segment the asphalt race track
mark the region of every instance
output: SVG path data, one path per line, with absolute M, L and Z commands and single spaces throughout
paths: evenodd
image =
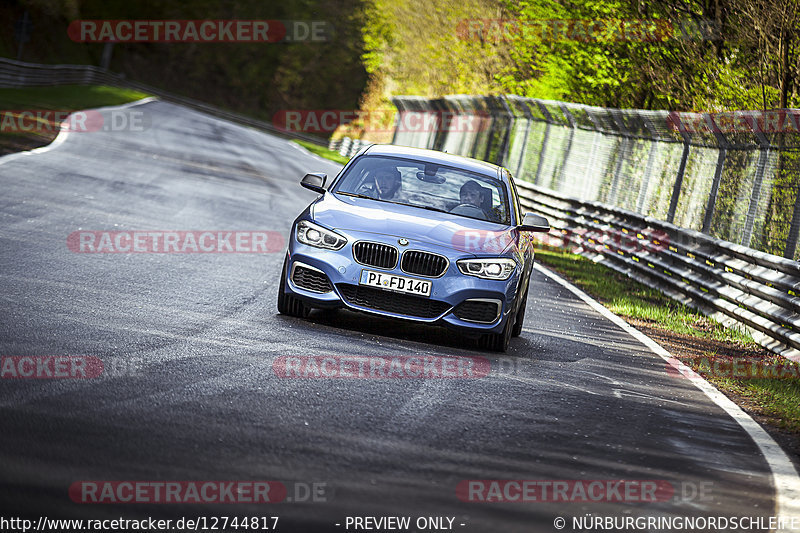
M 456 532 L 555 531 L 554 519 L 587 516 L 775 516 L 775 487 L 767 461 L 749 435 L 690 381 L 667 370 L 666 362 L 540 271 L 534 273 L 524 331 L 505 356 L 482 352 L 452 332 L 345 312 L 314 312 L 306 321 L 277 315 L 276 291 L 285 245 L 273 253 L 76 253 L 67 246 L 67 236 L 78 230 L 262 230 L 280 232 L 285 244 L 292 220 L 315 195 L 297 184 L 306 171 L 324 171 L 333 177 L 340 167 L 310 155 L 287 141 L 155 100 L 124 109 L 147 115 L 145 131 L 71 133 L 43 151 L 0 159 L 0 356 L 91 356 L 103 361 L 103 374 L 89 379 L 0 379 L 0 499 L 3 517 L 114 518 L 228 516 L 279 516 L 278 531 L 347 531 L 345 517 L 449 517 Z M 74 503 L 69 486 L 85 480 L 124 481 L 273 480 L 288 488 L 285 501 L 265 504 Z M 285 379 L 272 366 L 279 357 L 306 356 L 416 356 L 485 357 L 492 363 L 489 376 L 468 379 Z M 467 480 L 653 480 L 674 490 L 660 501 L 568 501 L 486 502 L 462 501 L 455 488 Z

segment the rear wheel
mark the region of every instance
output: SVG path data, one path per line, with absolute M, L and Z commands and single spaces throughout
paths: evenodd
M 515 322 L 515 316 L 511 316 L 507 320 L 501 333 L 489 333 L 478 339 L 478 344 L 480 348 L 498 352 L 506 352 L 509 346 Z
M 284 262 L 278 290 L 277 306 L 279 313 L 300 318 L 306 318 L 309 314 L 311 309 L 299 299 L 291 295 L 284 292 L 284 288 L 286 284 L 286 273 L 288 262 L 288 257 Z

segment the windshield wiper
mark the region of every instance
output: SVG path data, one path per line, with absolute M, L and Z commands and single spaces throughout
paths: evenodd
M 352 193 L 340 191 L 335 191 L 334 195 L 335 194 L 339 194 L 352 197 L 369 199 L 373 200 L 377 200 L 378 199 L 369 196 L 356 193 Z
M 449 213 L 450 212 L 440 209 L 429 206 L 420 205 L 406 204 L 399 204 L 402 205 L 408 205 L 408 206 L 420 208 L 437 212 L 445 213 Z
M 356 193 L 345 192 L 341 191 L 337 191 L 333 194 L 339 194 L 352 197 L 360 198 L 364 198 L 376 201 L 417 208 L 420 208 L 437 212 L 448 213 L 447 211 L 429 206 L 413 204 L 410 204 L 383 199 L 374 198 L 372 197 Z
M 389 200 L 380 200 L 392 204 L 418 208 L 420 208 L 437 212 L 448 213 L 448 211 L 443 210 L 430 206 L 415 204 L 410 204 L 401 202 L 397 202 Z

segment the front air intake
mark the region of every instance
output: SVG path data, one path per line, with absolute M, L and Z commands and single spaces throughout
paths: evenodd
M 353 256 L 357 263 L 368 266 L 385 269 L 392 269 L 397 265 L 398 257 L 398 253 L 397 249 L 389 245 L 378 243 L 361 241 L 354 244 L 353 249 Z

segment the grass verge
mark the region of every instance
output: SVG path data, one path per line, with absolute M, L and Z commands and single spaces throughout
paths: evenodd
M 641 284 L 605 266 L 578 255 L 548 248 L 535 251 L 537 260 L 566 278 L 626 321 L 652 338 L 728 396 L 765 426 L 775 438 L 796 455 L 800 457 L 800 366 L 770 352 L 757 344 L 748 333 L 728 328 L 684 305 L 674 301 L 653 288 Z
M 319 156 L 343 165 L 349 161 L 349 158 L 342 156 L 337 152 L 307 141 L 306 141 L 296 139 L 292 141 L 298 144 L 312 153 Z
M 51 110 L 58 111 L 75 111 L 85 109 L 124 104 L 144 98 L 149 95 L 134 90 L 105 86 L 64 85 L 52 87 L 35 87 L 20 89 L 0 89 L 0 109 L 3 113 L 3 121 L 0 127 L 0 155 L 19 151 L 28 150 L 49 144 L 57 135 L 60 130 L 57 124 L 39 122 L 36 127 L 31 128 L 28 122 L 22 123 L 15 119 L 17 115 L 6 112 L 39 111 Z

